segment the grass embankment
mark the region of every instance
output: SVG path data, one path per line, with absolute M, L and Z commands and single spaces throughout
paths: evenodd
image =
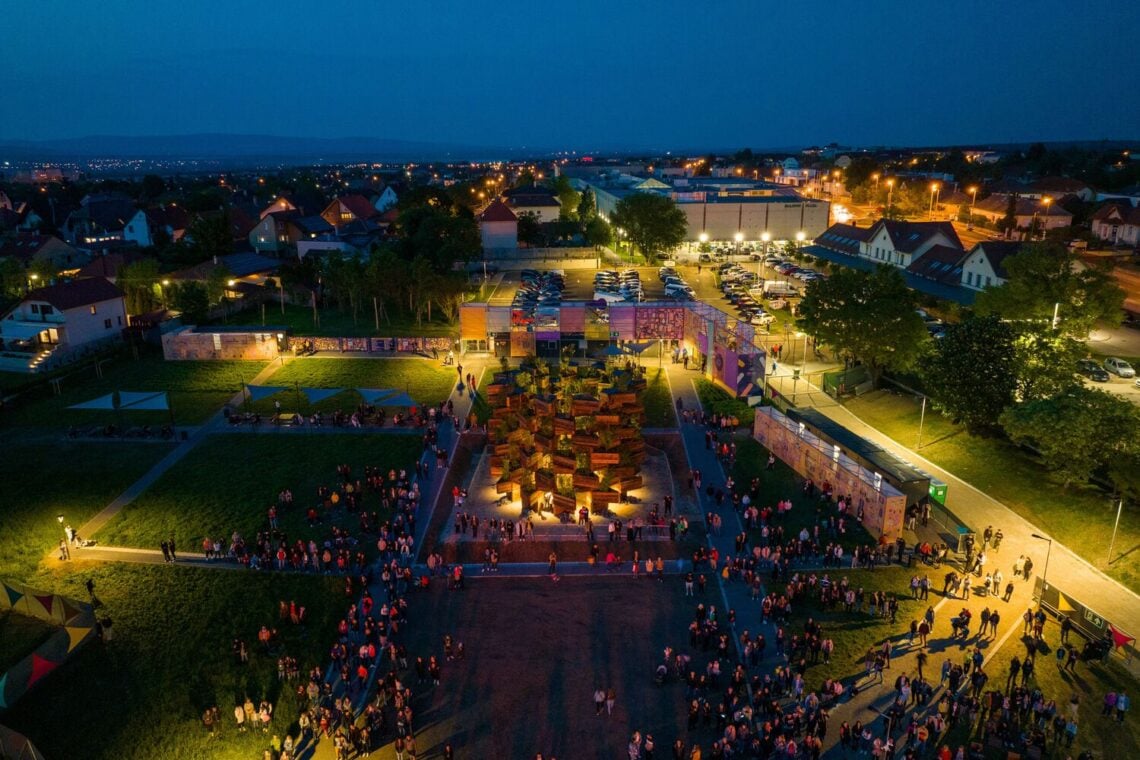
M 1049 534 L 1056 536 L 1081 557 L 1134 591 L 1140 591 L 1140 553 L 1132 550 L 1140 545 L 1140 513 L 1125 511 L 1122 515 L 1116 542 L 1116 559 L 1110 566 L 1106 561 L 1116 515 L 1116 503 L 1103 491 L 1087 484 L 1074 484 L 1066 488 L 1030 454 L 1003 439 L 971 436 L 961 427 L 928 409 L 923 426 L 921 455 L 999 501 Z M 847 403 L 847 408 L 867 423 L 905 446 L 914 447 L 917 442 L 921 406 L 915 398 L 878 391 Z
M 674 403 L 666 373 L 663 369 L 648 369 L 646 373 L 647 381 L 647 388 L 642 394 L 642 402 L 646 419 L 644 427 L 659 428 L 675 427 L 677 423 L 674 408 Z
M 319 324 L 314 321 L 312 308 L 287 303 L 283 315 L 279 304 L 267 303 L 265 311 L 265 325 L 276 327 L 285 326 L 293 336 L 374 337 L 405 337 L 409 336 L 444 337 L 456 334 L 458 325 L 439 317 L 438 312 L 434 319 L 417 324 L 415 320 L 400 315 L 389 323 L 381 316 L 378 330 L 371 302 L 366 304 L 358 311 L 355 320 L 351 311 L 326 308 L 319 311 Z M 226 324 L 262 326 L 261 309 L 251 309 L 227 317 Z
M 268 527 L 267 511 L 282 489 L 289 488 L 295 497 L 292 508 L 278 510 L 279 527 L 292 539 L 325 539 L 330 532 L 330 523 L 309 530 L 306 519 L 307 509 L 315 504 L 318 486 L 337 486 L 336 466 L 349 464 L 354 478 L 363 478 L 364 466 L 377 466 L 386 474 L 389 469 L 411 469 L 423 448 L 419 436 L 392 434 L 358 435 L 315 434 L 311 435 L 237 434 L 215 436 L 192 451 L 98 533 L 97 539 L 104 544 L 154 549 L 172 534 L 182 552 L 200 553 L 204 537 L 221 538 L 225 544 L 235 530 L 250 542 L 258 531 Z M 336 521 L 355 533 L 355 516 L 340 508 L 332 510 Z M 379 496 L 367 493 L 361 507 L 371 512 L 380 510 Z
M 393 389 L 409 395 L 420 404 L 434 405 L 447 398 L 459 379 L 455 367 L 443 367 L 437 362 L 428 359 L 396 358 L 324 358 L 302 357 L 289 360 L 266 381 L 266 385 L 285 386 L 291 389 L 253 404 L 253 408 L 263 412 L 272 411 L 274 400 L 280 401 L 283 410 L 310 413 L 318 410 L 326 412 L 336 409 L 352 409 L 362 401 L 357 394 L 350 392 L 338 395 L 312 405 L 298 388 L 345 388 Z

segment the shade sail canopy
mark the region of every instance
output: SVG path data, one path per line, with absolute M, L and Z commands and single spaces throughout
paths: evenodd
M 611 357 L 623 356 L 626 352 L 623 349 L 611 344 L 606 346 L 602 353 L 606 356 Z
M 417 401 L 404 392 L 397 395 L 382 399 L 378 402 L 380 406 L 389 407 L 411 407 L 419 405 Z
M 346 389 L 341 388 L 337 389 L 315 388 L 302 388 L 301 390 L 306 396 L 310 404 L 315 404 L 323 400 L 341 393 Z
M 286 386 L 270 386 L 246 385 L 251 401 L 257 401 L 288 389 Z
M 359 388 L 355 390 L 363 399 L 367 404 L 372 404 L 386 397 L 395 395 L 398 392 L 394 389 L 371 389 Z
M 169 405 L 166 392 L 133 392 L 119 391 L 119 408 L 140 411 L 148 410 L 152 411 L 169 410 Z
M 113 393 L 89 401 L 69 406 L 68 409 L 79 410 L 115 410 L 114 397 Z

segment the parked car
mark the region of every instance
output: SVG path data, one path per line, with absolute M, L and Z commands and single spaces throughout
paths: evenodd
M 1116 357 L 1109 357 L 1104 362 L 1104 368 L 1110 372 L 1124 378 L 1132 378 L 1137 375 L 1134 369 L 1126 360 Z
M 1078 372 L 1096 382 L 1108 382 L 1110 378 L 1107 371 L 1092 359 L 1083 359 L 1077 362 Z
M 713 258 L 707 253 L 701 253 L 698 258 L 698 263 L 711 263 Z

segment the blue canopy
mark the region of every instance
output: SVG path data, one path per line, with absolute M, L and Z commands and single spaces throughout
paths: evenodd
M 310 404 L 315 404 L 323 400 L 343 392 L 345 389 L 304 388 L 301 388 L 302 391 L 306 396 Z
M 385 397 L 393 395 L 398 392 L 394 389 L 373 389 L 357 388 L 356 391 L 364 400 L 367 404 L 372 404 Z
M 115 410 L 114 397 L 113 393 L 89 401 L 69 406 L 68 409 L 81 410 Z
M 380 406 L 387 407 L 409 407 L 418 406 L 418 402 L 405 393 L 399 393 L 398 395 L 382 399 L 379 403 Z
M 119 391 L 119 408 L 139 411 L 148 410 L 152 411 L 169 410 L 169 406 L 166 392 L 129 392 Z
M 269 386 L 247 385 L 246 387 L 249 393 L 250 401 L 256 401 L 271 396 L 282 391 L 288 390 L 288 387 L 282 386 Z

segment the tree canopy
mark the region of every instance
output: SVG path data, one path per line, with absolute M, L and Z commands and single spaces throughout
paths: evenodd
M 1063 334 L 1083 340 L 1098 322 L 1118 327 L 1123 315 L 1124 292 L 1116 283 L 1108 267 L 1083 264 L 1065 245 L 1055 240 L 1026 244 L 1019 252 L 1005 260 L 1004 265 L 1008 275 L 1007 281 L 1000 286 L 986 289 L 979 294 L 975 308 L 981 314 L 994 314 L 1010 320 L 1022 320 L 1050 325 L 1056 308 L 1058 330 Z
M 1114 394 L 1075 384 L 1056 396 L 1032 401 L 1012 407 L 1002 414 L 1001 422 L 1010 438 L 1016 443 L 1031 444 L 1039 451 L 1046 466 L 1062 477 L 1065 485 L 1086 480 L 1096 471 L 1111 464 L 1119 457 L 1135 458 L 1140 452 L 1140 410 L 1128 400 Z
M 882 266 L 871 272 L 842 268 L 827 279 L 811 282 L 799 307 L 802 328 L 816 340 L 868 365 L 876 382 L 885 368 L 903 370 L 914 366 L 929 338 L 922 319 L 916 312 L 914 293 L 907 286 L 899 270 L 893 267 Z
M 647 259 L 662 251 L 670 249 L 680 244 L 685 238 L 688 227 L 687 218 L 684 213 L 671 198 L 651 193 L 635 192 L 618 201 L 613 216 L 613 225 L 623 228 L 628 238 Z
M 1015 332 L 1009 324 L 994 317 L 975 317 L 947 327 L 943 337 L 935 342 L 934 350 L 924 367 L 923 376 L 936 408 L 954 420 L 962 422 L 971 433 L 997 430 L 999 416 L 1014 401 L 1016 386 Z

